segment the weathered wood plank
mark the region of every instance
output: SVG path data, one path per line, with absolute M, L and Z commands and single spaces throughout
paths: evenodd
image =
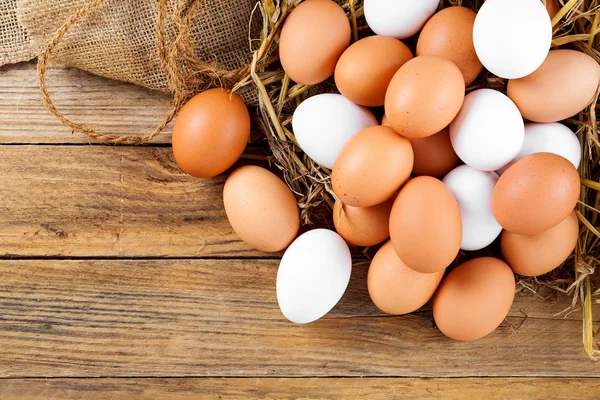
M 6 400 L 49 399 L 129 399 L 133 400 L 152 399 L 179 399 L 183 398 L 235 400 L 268 399 L 301 399 L 312 400 L 357 399 L 382 400 L 416 398 L 421 399 L 521 399 L 526 398 L 549 399 L 597 399 L 600 391 L 600 379 L 594 379 L 466 378 L 442 379 L 394 378 L 306 378 L 302 379 L 278 378 L 249 378 L 243 379 L 203 378 L 197 379 L 48 379 L 5 380 L 0 382 L 0 397 Z
M 206 180 L 194 179 L 181 172 L 174 161 L 170 148 L 111 147 L 98 146 L 0 146 L 0 255 L 7 257 L 16 256 L 45 257 L 151 257 L 260 256 L 265 254 L 251 249 L 238 239 L 228 223 L 222 204 L 222 191 L 223 177 Z
M 128 84 L 103 78 L 76 69 L 54 65 L 48 70 L 47 84 L 58 109 L 78 123 L 94 126 L 97 130 L 105 133 L 136 134 L 143 135 L 156 127 L 168 109 L 170 99 L 168 95 Z M 85 135 L 72 132 L 45 109 L 38 86 L 37 75 L 35 62 L 4 66 L 0 70 L 0 143 L 88 143 L 92 141 Z M 172 125 L 155 139 L 155 143 L 170 143 Z
M 261 376 L 319 377 L 339 376 L 453 377 L 516 376 L 600 377 L 598 366 L 583 354 L 581 343 L 581 321 L 548 319 L 537 298 L 521 298 L 507 319 L 519 332 L 514 334 L 508 326 L 503 326 L 490 336 L 473 343 L 456 342 L 446 338 L 434 327 L 430 311 L 399 317 L 381 315 L 371 303 L 365 287 L 366 266 L 355 266 L 349 290 L 333 312 L 317 323 L 301 326 L 290 324 L 280 315 L 275 296 L 277 260 L 39 261 L 0 261 L 0 377 L 105 377 L 158 376 L 162 377 L 195 376 L 230 377 Z

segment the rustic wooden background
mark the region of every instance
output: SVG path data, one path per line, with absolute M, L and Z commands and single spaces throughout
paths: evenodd
M 368 263 L 356 262 L 349 289 L 339 305 L 322 320 L 302 327 L 287 322 L 279 312 L 274 291 L 278 257 L 251 250 L 239 240 L 228 225 L 222 204 L 221 192 L 224 179 L 196 180 L 180 172 L 171 154 L 169 130 L 148 148 L 98 145 L 60 125 L 42 106 L 33 62 L 0 68 L 0 399 L 175 398 L 185 396 L 204 399 L 293 398 L 323 399 L 456 398 L 600 398 L 600 366 L 583 354 L 580 312 L 555 316 L 570 304 L 570 299 L 549 293 L 543 298 L 529 294 L 519 294 L 507 320 L 494 334 L 472 344 L 450 341 L 434 328 L 430 310 L 399 317 L 384 315 L 370 302 L 365 282 Z M 104 131 L 129 133 L 150 131 L 168 106 L 167 96 L 66 68 L 54 67 L 48 77 L 56 103 L 70 116 Z M 600 311 L 593 320 L 600 323 Z

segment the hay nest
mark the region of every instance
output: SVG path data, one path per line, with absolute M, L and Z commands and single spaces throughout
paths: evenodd
M 247 85 L 251 79 L 258 91 L 259 99 L 258 113 L 261 126 L 266 135 L 271 154 L 269 158 L 282 173 L 287 184 L 296 195 L 304 224 L 313 224 L 330 215 L 336 198 L 331 187 L 330 171 L 320 166 L 307 157 L 298 146 L 291 128 L 292 113 L 296 106 L 304 99 L 314 93 L 334 91 L 336 87 L 331 82 L 312 87 L 292 83 L 277 61 L 277 41 L 283 23 L 290 12 L 302 0 L 263 0 L 257 4 L 253 18 L 261 18 L 263 27 L 258 50 L 254 52 L 249 75 L 238 84 L 237 88 Z M 595 269 L 599 266 L 600 240 L 598 217 L 600 213 L 599 178 L 600 139 L 598 135 L 597 97 L 585 111 L 565 122 L 575 130 L 582 146 L 582 161 L 579 169 L 582 186 L 581 196 L 576 211 L 581 224 L 580 237 L 575 251 L 562 267 L 543 277 L 535 278 L 521 278 L 517 286 L 519 291 L 537 292 L 542 287 L 548 287 L 573 297 L 572 305 L 561 314 L 581 311 L 583 318 L 583 340 L 586 353 L 591 357 L 600 354 L 600 346 L 596 343 L 600 330 L 594 333 L 592 321 L 592 306 L 600 303 L 600 288 L 593 289 Z M 553 47 L 573 48 L 587 53 L 600 63 L 600 40 L 595 37 L 600 31 L 600 0 L 557 0 L 562 8 L 552 20 L 554 28 Z M 361 0 L 338 1 L 346 11 L 351 22 L 354 41 L 372 34 L 364 20 Z M 466 91 L 485 87 L 505 92 L 507 82 L 485 71 Z M 442 7 L 460 5 L 477 10 L 484 0 L 441 0 Z M 474 255 L 460 254 L 459 262 Z M 409 40 L 407 44 L 414 51 L 416 43 Z M 498 249 L 487 249 L 488 253 Z

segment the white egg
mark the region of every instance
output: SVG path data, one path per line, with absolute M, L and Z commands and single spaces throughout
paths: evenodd
M 378 121 L 369 109 L 355 104 L 339 94 L 320 94 L 309 98 L 301 103 L 296 109 L 293 115 L 292 124 L 295 136 L 300 147 L 314 161 L 324 167 L 332 169 L 339 152 L 348 140 L 360 131 L 368 127 L 378 125 Z
M 458 115 L 450 125 L 450 135 L 452 146 L 461 160 L 473 168 L 483 171 L 492 171 L 500 169 L 509 163 L 520 152 L 524 138 L 524 122 L 516 105 L 505 95 L 497 91 L 489 89 L 479 89 L 468 94 Z
M 553 153 L 561 156 L 569 160 L 578 169 L 581 158 L 581 146 L 577 137 L 573 131 L 564 125 L 559 123 L 525 123 L 525 131 L 524 142 L 520 152 L 517 155 L 508 165 L 497 171 L 501 175 L 510 165 L 526 156 L 536 153 L 545 152 Z
M 439 4 L 439 0 L 364 0 L 364 12 L 366 20 L 369 26 L 376 34 L 386 36 L 391 36 L 402 39 L 412 36 L 418 32 L 435 12 Z
M 476 52 L 484 67 L 499 77 L 507 79 L 515 79 L 529 75 L 537 69 L 545 59 L 550 49 L 552 38 L 552 29 L 550 17 L 546 9 L 540 0 L 487 0 L 481 7 L 476 17 L 473 30 L 473 39 Z
M 491 200 L 492 194 L 499 176 L 493 172 L 485 172 L 474 169 L 466 165 L 462 165 L 452 170 L 444 177 L 443 182 L 453 194 L 456 199 L 460 209 L 463 229 L 462 234 L 461 249 L 469 251 L 479 250 L 487 246 L 495 240 L 501 232 L 502 228 L 496 220 L 492 211 Z
M 276 290 L 279 306 L 283 314 L 288 320 L 299 324 L 312 322 L 324 316 L 338 303 L 346 289 L 351 275 L 352 263 L 351 255 L 348 246 L 342 237 L 332 231 L 324 229 L 315 229 L 301 235 L 288 247 L 281 260 L 277 275 Z

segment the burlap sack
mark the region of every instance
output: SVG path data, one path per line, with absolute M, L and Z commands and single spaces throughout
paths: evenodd
M 168 91 L 167 77 L 160 61 L 157 44 L 158 0 L 104 0 L 100 5 L 72 25 L 53 53 L 52 60 L 103 76 L 133 83 L 153 89 Z M 198 59 L 224 70 L 234 70 L 248 64 L 251 57 L 249 36 L 258 37 L 261 20 L 251 24 L 250 17 L 257 0 L 202 0 L 190 23 L 190 34 Z M 0 63 L 5 64 L 29 59 L 41 53 L 58 28 L 81 8 L 89 4 L 91 0 L 0 0 L 0 57 Z M 169 17 L 166 21 L 165 38 L 167 42 L 173 39 L 173 21 Z M 170 17 L 177 3 L 186 4 L 185 0 L 169 0 L 167 9 Z

